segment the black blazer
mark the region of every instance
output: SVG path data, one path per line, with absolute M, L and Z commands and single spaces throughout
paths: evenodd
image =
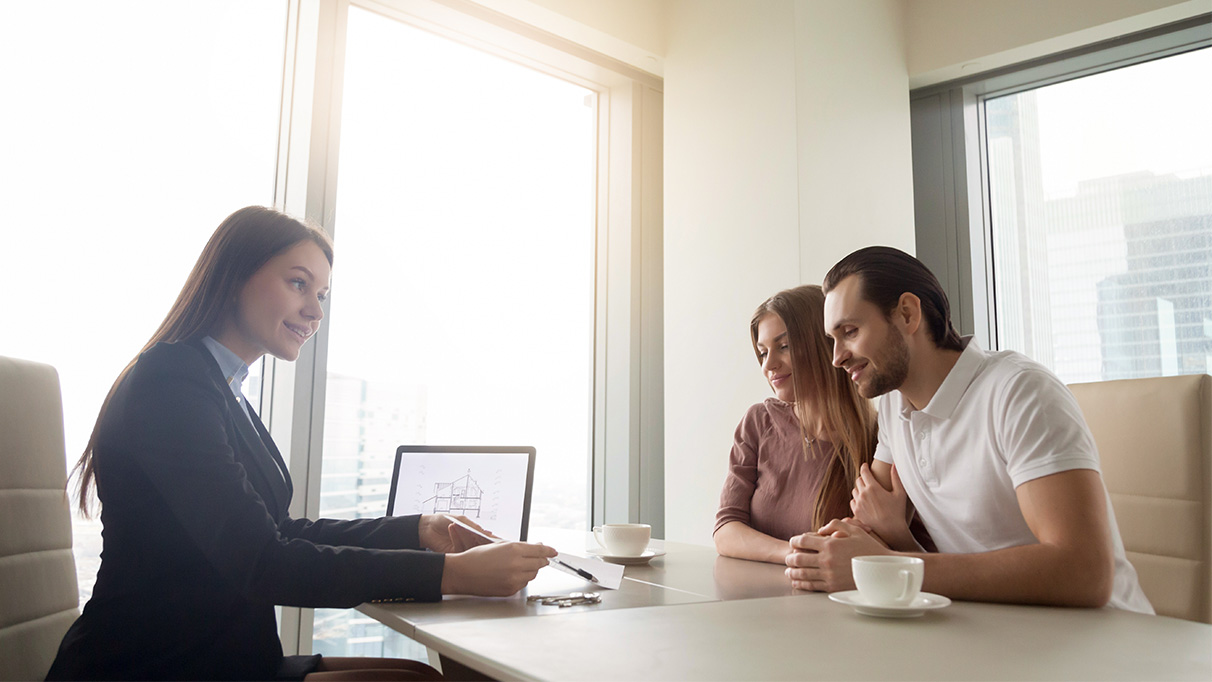
M 348 521 L 292 519 L 286 514 L 293 490 L 280 455 L 258 417 L 248 420 L 210 352 L 198 341 L 158 345 L 145 352 L 112 397 L 94 451 L 97 492 L 102 503 L 103 555 L 93 595 L 64 638 L 47 679 L 273 679 L 283 661 L 273 605 L 344 608 L 381 597 L 439 601 L 444 555 L 399 548 L 419 548 L 418 516 Z

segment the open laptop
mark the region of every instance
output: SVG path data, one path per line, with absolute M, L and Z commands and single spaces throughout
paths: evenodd
M 496 535 L 507 540 L 527 540 L 536 450 L 528 446 L 468 446 L 402 445 L 397 448 L 387 509 L 387 516 L 445 513 L 465 516 Z

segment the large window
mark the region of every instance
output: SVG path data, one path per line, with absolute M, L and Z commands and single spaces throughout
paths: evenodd
M 1212 88 L 1194 86 L 1212 82 L 1212 50 L 1206 49 L 987 100 L 985 107 L 998 347 L 1019 350 L 1053 368 L 1064 381 L 1088 381 L 1207 372 L 1212 348 L 1212 118 Z
M 587 528 L 592 416 L 596 92 L 353 6 L 349 12 L 344 76 L 335 238 L 337 251 L 330 316 L 320 513 L 324 517 L 375 517 L 384 514 L 397 444 L 532 445 L 538 450 L 531 526 Z M 315 651 L 335 655 L 408 655 L 383 627 L 355 612 L 318 610 L 315 617 Z M 477 520 L 491 530 L 492 518 Z
M 6 293 L 0 354 L 49 363 L 58 369 L 64 404 L 67 467 L 73 465 L 85 446 L 101 403 L 116 376 L 148 340 L 168 310 L 208 237 L 227 214 L 245 204 L 273 204 L 287 3 L 199 0 L 191 2 L 0 2 L 0 156 L 0 203 L 4 208 L 4 267 L 0 269 L 0 285 Z M 101 551 L 100 522 L 76 519 L 74 545 L 82 602 L 91 594 Z
M 335 1 L 298 5 L 298 33 L 288 33 L 288 132 L 284 205 L 333 231 L 336 250 L 329 318 L 293 367 L 267 366 L 269 428 L 289 454 L 297 515 L 372 516 L 384 514 L 393 452 L 400 443 L 532 445 L 538 449 L 531 526 L 582 527 L 601 520 L 663 522 L 660 134 L 661 81 L 641 71 L 495 12 L 427 0 Z M 287 651 L 352 655 L 421 656 L 414 644 L 349 611 L 282 609 L 282 635 Z
M 953 99 L 971 113 L 952 138 L 956 147 L 974 146 L 984 183 L 966 182 L 962 172 L 954 172 L 954 184 L 981 213 L 973 222 L 971 279 L 952 288 L 970 287 L 975 295 L 958 294 L 979 310 L 969 319 L 988 322 L 970 326 L 998 348 L 1017 350 L 1052 368 L 1066 383 L 1208 372 L 1212 366 L 1212 125 L 1212 49 L 1206 49 L 1208 29 L 1204 23 L 1202 42 L 1197 27 L 1193 45 L 1176 32 L 1057 62 L 1052 69 L 1076 69 L 1075 73 L 1048 74 L 1045 66 L 958 87 Z M 946 115 L 934 117 L 930 107 L 947 92 L 935 93 L 915 99 L 915 173 L 932 148 L 931 129 L 922 121 L 949 123 Z M 926 167 L 918 183 L 918 231 L 939 230 L 938 221 L 923 220 L 923 206 L 939 195 L 922 189 L 932 172 Z M 957 259 L 941 256 L 927 235 L 925 258 L 940 264 L 966 260 L 961 248 Z M 954 249 L 965 240 L 953 239 L 943 249 Z

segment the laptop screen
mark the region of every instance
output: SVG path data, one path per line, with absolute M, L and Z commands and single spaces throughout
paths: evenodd
M 416 514 L 448 514 L 465 516 L 492 533 L 507 540 L 527 540 L 536 450 L 532 447 L 510 446 L 468 446 L 402 445 L 397 448 L 387 510 L 388 516 Z

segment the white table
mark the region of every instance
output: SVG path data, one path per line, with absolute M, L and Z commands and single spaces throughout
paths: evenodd
M 958 602 L 917 619 L 895 620 L 861 616 L 819 594 L 798 598 L 766 598 L 570 614 L 557 618 L 526 618 L 441 624 L 418 631 L 418 640 L 489 676 L 500 679 L 589 680 L 881 680 L 1212 680 L 1212 626 L 1117 611 L 1014 606 Z
M 1146 616 L 1108 609 L 1073 609 L 958 602 L 917 619 L 891 620 L 861 616 L 821 594 L 791 592 L 779 566 L 721 558 L 711 548 L 664 542 L 667 555 L 644 567 L 627 567 L 622 590 L 603 592 L 603 604 L 563 609 L 526 604 L 525 593 L 573 592 L 589 585 L 547 568 L 523 594 L 506 599 L 448 598 L 439 604 L 363 605 L 360 610 L 455 661 L 494 678 L 549 680 L 643 679 L 668 680 L 890 679 L 897 680 L 1071 679 L 1130 680 L 1181 679 L 1212 680 L 1212 626 L 1163 617 Z M 535 536 L 571 553 L 593 543 L 578 532 L 561 536 Z

